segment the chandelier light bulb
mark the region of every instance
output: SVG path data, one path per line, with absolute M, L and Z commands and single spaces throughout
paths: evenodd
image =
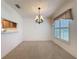
M 35 20 L 39 19 L 38 18 L 38 16 L 36 16 Z

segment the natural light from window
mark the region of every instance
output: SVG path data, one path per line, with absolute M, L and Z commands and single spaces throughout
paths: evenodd
M 54 25 L 54 34 L 55 38 L 59 39 L 57 40 L 62 40 L 68 42 L 69 41 L 70 31 L 70 27 L 69 29 L 70 23 L 72 20 L 70 19 L 58 19 L 60 20 L 55 20 Z

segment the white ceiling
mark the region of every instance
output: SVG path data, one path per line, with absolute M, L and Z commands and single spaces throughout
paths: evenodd
M 70 1 L 68 0 L 3 0 L 5 1 L 12 7 L 24 18 L 35 18 L 35 17 L 38 13 L 38 7 L 41 7 L 41 15 L 45 16 L 43 17 L 48 17 L 50 15 L 55 12 L 56 8 L 57 9 L 64 4 L 64 3 Z M 20 9 L 16 8 L 15 5 L 16 4 L 18 4 L 22 7 Z

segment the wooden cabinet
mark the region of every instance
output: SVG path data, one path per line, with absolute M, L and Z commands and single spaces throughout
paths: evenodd
M 1 20 L 2 24 L 2 28 L 16 28 L 17 24 L 14 22 L 4 19 Z

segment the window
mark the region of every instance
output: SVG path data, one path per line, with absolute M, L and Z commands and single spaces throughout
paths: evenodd
M 60 39 L 65 41 L 69 41 L 69 29 L 70 31 L 69 27 L 70 23 L 72 20 L 68 19 L 58 19 L 60 20 L 56 20 L 54 24 L 54 32 L 55 38 Z
M 72 17 L 72 11 L 71 13 L 72 9 L 68 9 L 68 10 L 58 16 L 59 17 L 54 18 L 54 34 L 55 38 L 63 40 L 67 42 L 69 41 L 70 30 L 69 25 L 70 27 L 70 22 L 71 22 L 73 18 Z

